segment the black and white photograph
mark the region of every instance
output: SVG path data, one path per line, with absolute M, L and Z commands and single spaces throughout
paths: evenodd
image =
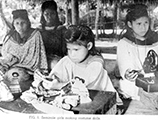
M 158 0 L 0 0 L 0 118 L 10 119 L 43 120 L 103 120 L 108 119 L 112 120 L 140 119 L 150 119 L 155 120 L 158 114 Z

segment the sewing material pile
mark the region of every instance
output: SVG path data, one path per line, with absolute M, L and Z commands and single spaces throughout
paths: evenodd
M 44 80 L 48 80 L 46 79 L 42 79 L 40 78 L 45 78 L 45 74 L 44 76 L 40 71 L 36 71 L 36 72 L 34 75 L 34 81 L 31 86 L 30 89 L 22 93 L 21 98 L 22 99 L 28 103 L 30 103 L 36 108 L 46 113 L 60 113 L 58 114 L 65 113 L 72 113 L 71 108 L 74 107 L 78 106 L 79 104 L 91 102 L 91 99 L 90 99 L 88 90 L 82 81 L 77 78 L 72 80 L 67 83 L 60 89 L 46 89 L 43 84 Z M 57 76 L 54 76 L 50 79 L 58 79 Z M 53 110 L 51 109 L 53 106 Z M 49 82 L 51 82 L 50 80 Z M 49 109 L 51 110 L 48 110 Z

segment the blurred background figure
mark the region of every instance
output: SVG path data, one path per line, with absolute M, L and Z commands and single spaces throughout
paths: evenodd
M 40 30 L 42 34 L 42 36 L 44 43 L 46 51 L 47 57 L 48 62 L 49 70 L 51 70 L 53 66 L 51 66 L 51 64 L 53 61 L 54 60 L 56 61 L 58 59 L 53 59 L 57 56 L 57 58 L 60 58 L 66 55 L 66 48 L 65 41 L 63 37 L 63 34 L 66 29 L 62 24 L 59 19 L 58 13 L 57 10 L 57 3 L 55 1 L 51 0 L 52 1 L 47 1 L 42 4 L 41 9 L 42 12 L 41 17 L 41 23 Z

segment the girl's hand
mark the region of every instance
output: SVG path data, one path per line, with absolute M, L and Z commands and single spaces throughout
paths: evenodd
M 53 82 L 46 80 L 45 79 L 42 83 L 43 87 L 48 90 L 50 90 L 52 88 L 53 84 Z
M 141 71 L 135 70 L 127 69 L 125 73 L 125 78 L 130 81 L 132 82 L 136 80 L 135 79 L 138 77 L 138 73 Z
M 57 78 L 56 80 L 53 76 L 53 78 L 47 77 L 46 76 L 44 81 L 43 79 L 42 86 L 43 84 L 44 88 L 49 90 L 56 84 L 57 80 Z
M 42 81 L 44 82 L 42 83 L 44 87 L 44 88 L 49 89 L 55 89 L 59 90 L 65 85 L 67 84 L 65 83 L 60 82 L 60 80 L 56 75 L 52 75 L 52 77 L 48 77 L 48 76 L 44 78 L 46 79 Z

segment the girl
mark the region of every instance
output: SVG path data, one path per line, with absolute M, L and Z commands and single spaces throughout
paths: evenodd
M 141 4 L 133 4 L 135 5 L 131 5 L 131 6 L 127 12 L 126 19 L 126 25 L 127 29 L 126 33 L 122 36 L 121 40 L 118 42 L 117 51 L 117 60 L 120 73 L 120 74 L 123 79 L 124 80 L 120 80 L 120 87 L 126 97 L 130 97 L 135 100 L 140 100 L 140 96 L 138 94 L 139 88 L 135 85 L 135 81 L 137 77 L 139 72 L 141 72 L 143 74 L 144 74 L 143 65 L 145 58 L 147 55 L 148 51 L 152 49 L 157 53 L 158 53 L 158 44 L 157 39 L 158 41 L 158 36 L 156 32 L 151 31 L 150 24 L 150 20 L 148 14 L 147 8 L 145 5 Z M 141 93 L 139 94 L 146 94 L 145 91 L 141 90 L 140 89 Z M 138 72 L 134 72 L 133 70 L 137 70 Z M 152 103 L 148 101 L 146 104 Z
M 1 52 L 2 56 L 0 59 L 0 64 L 1 72 L 3 72 L 9 80 L 10 81 L 12 81 L 14 71 L 17 74 L 14 76 L 19 76 L 24 80 L 28 79 L 28 77 L 23 77 L 25 76 L 24 74 L 28 72 L 30 73 L 28 74 L 33 74 L 34 70 L 39 69 L 46 69 L 47 71 L 47 60 L 46 58 L 45 51 L 42 39 L 40 32 L 32 28 L 31 29 L 31 25 L 30 20 L 29 20 L 27 11 L 23 9 L 19 9 L 12 12 L 13 16 L 13 21 L 12 25 L 13 25 L 9 32 L 4 39 L 2 48 Z M 21 72 L 24 71 L 26 72 Z
M 66 84 L 72 80 L 74 80 L 78 79 L 82 81 L 87 88 L 87 89 L 91 89 L 116 92 L 109 77 L 108 76 L 107 72 L 104 68 L 104 61 L 100 54 L 96 51 L 95 46 L 94 35 L 89 27 L 80 25 L 79 26 L 75 25 L 70 25 L 64 35 L 66 40 L 67 44 L 68 55 L 62 58 L 56 65 L 52 70 L 49 75 L 50 78 L 54 75 L 58 77 L 60 79 L 56 80 L 55 78 L 52 82 L 47 81 L 43 82 L 43 86 L 48 89 L 60 89 Z M 118 97 L 117 102 L 122 102 Z
M 49 1 L 47 1 L 42 4 L 41 9 L 42 10 L 41 21 L 40 21 L 41 23 L 40 30 L 42 34 L 43 39 L 46 50 L 47 57 L 48 61 L 49 69 L 50 70 L 52 69 L 54 65 L 53 63 L 55 60 L 55 62 L 57 61 L 66 54 L 66 47 L 65 42 L 63 38 L 63 34 L 66 28 L 63 26 L 62 26 L 60 21 L 59 20 L 57 9 L 57 5 L 55 1 L 53 0 Z
M 1 53 L 2 53 L 2 58 L 0 62 L 1 64 L 8 68 L 10 68 L 16 66 L 22 67 L 27 69 L 33 72 L 34 70 L 38 68 L 41 69 L 47 69 L 47 63 L 45 54 L 45 50 L 43 45 L 42 38 L 40 32 L 32 28 L 31 29 L 31 25 L 30 20 L 29 20 L 27 11 L 22 9 L 20 9 L 12 12 L 13 16 L 13 24 L 12 22 L 13 27 L 10 31 L 6 36 L 4 40 Z

